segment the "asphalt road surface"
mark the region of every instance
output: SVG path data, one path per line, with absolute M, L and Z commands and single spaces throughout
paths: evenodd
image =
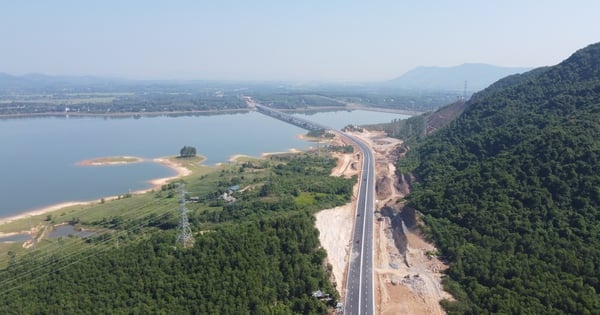
M 372 152 L 366 144 L 357 138 L 346 135 L 351 139 L 360 147 L 363 164 L 359 186 L 359 193 L 357 201 L 356 218 L 352 239 L 351 250 L 350 254 L 344 305 L 344 314 L 374 314 L 373 258 L 373 245 L 374 195 L 375 191 L 374 186 L 374 160 Z

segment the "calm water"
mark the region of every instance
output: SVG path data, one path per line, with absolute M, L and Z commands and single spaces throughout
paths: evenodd
M 196 147 L 199 154 L 206 156 L 208 165 L 227 161 L 234 153 L 258 156 L 265 152 L 287 151 L 292 148 L 303 149 L 309 147 L 310 143 L 297 139 L 297 135 L 307 133 L 304 130 L 255 112 L 238 114 L 205 116 L 123 118 L 29 118 L 0 120 L 0 218 L 42 207 L 67 201 L 97 199 L 104 196 L 116 195 L 149 187 L 149 180 L 173 175 L 172 170 L 151 162 L 125 165 L 85 167 L 75 165 L 80 161 L 99 157 L 127 155 L 152 158 L 177 155 L 184 144 Z M 389 121 L 395 118 L 407 118 L 403 115 L 362 111 L 313 113 L 304 117 L 330 126 L 340 128 L 349 124 L 360 124 Z
M 350 124 L 364 125 L 388 122 L 395 118 L 398 119 L 404 119 L 411 116 L 370 111 L 334 111 L 332 112 L 321 112 L 306 114 L 293 114 L 296 116 L 318 123 L 327 127 L 335 128 L 339 130 Z
M 0 242 L 22 242 L 28 240 L 29 240 L 33 237 L 31 235 L 27 234 L 15 234 L 15 235 L 0 237 Z
M 83 238 L 85 238 L 96 234 L 96 232 L 94 231 L 82 231 L 78 230 L 72 225 L 59 225 L 61 226 L 57 226 L 49 233 L 48 234 L 48 239 L 53 239 L 61 237 L 75 236 Z

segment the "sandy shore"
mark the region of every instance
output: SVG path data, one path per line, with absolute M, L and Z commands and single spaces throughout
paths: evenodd
M 26 212 L 16 215 L 4 218 L 0 218 L 0 225 L 1 225 L 18 220 L 24 219 L 32 216 L 36 216 L 48 213 L 64 208 L 77 205 L 81 205 L 90 204 L 95 201 L 71 201 L 69 202 L 65 202 L 42 208 Z
M 293 148 L 292 148 L 287 151 L 273 152 L 265 152 L 261 153 L 260 157 L 250 156 L 251 155 L 238 154 L 232 155 L 228 160 L 228 162 L 232 162 L 232 163 L 240 161 L 242 159 L 246 158 L 253 159 L 262 158 L 274 155 L 284 154 L 295 153 L 299 153 L 303 151 Z M 219 166 L 224 164 L 223 163 L 218 163 L 215 165 Z
M 130 156 L 116 156 L 114 157 L 108 157 L 98 158 L 77 162 L 76 165 L 81 166 L 98 166 L 113 165 L 128 164 L 144 162 L 146 160 L 140 157 Z
M 239 154 L 234 154 L 236 155 L 232 155 L 228 160 L 230 162 L 236 162 L 240 160 L 240 159 L 249 158 L 256 158 L 249 155 Z
M 170 181 L 176 179 L 190 175 L 192 171 L 185 167 L 167 158 L 157 158 L 152 160 L 153 162 L 161 164 L 166 166 L 176 171 L 176 175 L 170 177 L 155 179 L 150 181 L 153 187 L 145 190 L 141 190 L 135 193 L 142 193 L 150 191 L 153 189 L 158 188 Z
M 261 154 L 261 157 L 266 157 L 274 155 L 284 154 L 295 153 L 299 153 L 303 151 L 294 148 L 290 148 L 288 151 L 276 152 L 265 152 Z
M 78 205 L 88 205 L 99 202 L 102 200 L 107 201 L 117 199 L 119 196 L 109 196 L 89 201 L 72 201 L 60 203 L 26 212 L 16 215 L 3 218 L 0 218 L 0 225 L 34 216 L 37 216 L 56 211 L 65 208 Z M 158 189 L 165 184 L 172 180 L 184 177 L 191 174 L 191 170 L 190 170 L 175 162 L 166 158 L 156 158 L 151 160 L 152 162 L 161 164 L 172 169 L 177 173 L 174 176 L 163 178 L 154 179 L 149 181 L 152 186 L 148 188 L 131 192 L 133 194 L 141 194 L 146 193 L 155 189 Z

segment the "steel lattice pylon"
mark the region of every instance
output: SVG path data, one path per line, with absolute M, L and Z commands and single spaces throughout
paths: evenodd
M 185 206 L 186 202 L 185 197 L 184 184 L 179 184 L 180 191 L 179 212 L 180 214 L 176 244 L 181 244 L 185 248 L 192 247 L 195 241 L 192 234 L 187 214 L 187 210 Z

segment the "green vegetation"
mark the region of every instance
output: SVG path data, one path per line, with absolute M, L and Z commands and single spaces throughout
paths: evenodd
M 559 65 L 501 81 L 473 97 L 461 117 L 408 153 L 419 162 L 415 172 L 421 180 L 408 199 L 411 206 L 423 211 L 426 222 L 443 255 L 451 264 L 445 284 L 459 301 L 443 303 L 450 314 L 487 314 L 492 313 L 515 314 L 596 314 L 600 308 L 600 188 L 600 43 L 579 51 Z
M 279 109 L 302 109 L 310 107 L 339 107 L 343 108 L 345 104 L 329 97 L 322 95 L 307 94 L 290 92 L 291 93 L 270 93 L 266 94 L 260 93 L 255 96 L 255 98 L 259 103 L 268 105 L 268 106 Z
M 151 233 L 147 239 L 106 250 L 81 260 L 78 256 L 62 260 L 61 265 L 66 268 L 38 269 L 39 264 L 49 264 L 55 259 L 61 259 L 60 255 L 43 260 L 37 259 L 26 259 L 8 269 L 11 274 L 23 275 L 19 289 L 2 293 L 3 299 L 0 308 L 4 314 L 16 313 L 33 314 L 37 313 L 54 314 L 96 313 L 105 314 L 288 314 L 326 313 L 327 304 L 310 296 L 311 292 L 318 289 L 324 290 L 336 296 L 321 265 L 326 253 L 319 246 L 318 235 L 314 228 L 311 215 L 304 213 L 216 228 L 211 232 L 196 236 L 196 245 L 189 250 L 176 249 L 173 245 L 175 234 L 172 230 L 159 233 Z M 8 281 L 4 272 L 2 283 Z
M 335 135 L 334 134 L 323 129 L 318 129 L 320 130 L 312 130 L 307 133 L 308 138 L 309 137 L 320 138 L 326 138 L 330 139 L 335 137 Z
M 308 154 L 272 156 L 267 160 L 253 160 L 227 166 L 208 172 L 203 168 L 186 179 L 189 214 L 195 241 L 193 248 L 185 249 L 174 247 L 177 222 L 177 183 L 171 183 L 152 193 L 93 205 L 85 209 L 81 206 L 70 208 L 61 214 L 53 214 L 52 220 L 68 220 L 80 226 L 97 229 L 100 233 L 85 239 L 71 237 L 52 240 L 45 239 L 32 250 L 5 248 L 11 252 L 0 259 L 5 269 L 0 270 L 0 313 L 49 313 L 172 314 L 323 314 L 336 303 L 338 295 L 330 281 L 324 261 L 326 254 L 320 247 L 312 213 L 316 210 L 345 203 L 349 200 L 355 179 L 344 179 L 328 176 L 336 160 Z M 319 300 L 311 295 L 316 289 L 325 292 L 329 298 Z M 226 201 L 221 197 L 225 193 L 235 197 L 235 201 Z
M 191 222 L 214 223 L 254 219 L 280 213 L 284 211 L 314 211 L 332 207 L 346 203 L 349 199 L 356 179 L 346 179 L 328 176 L 335 163 L 335 159 L 306 155 L 301 158 L 293 156 L 287 157 L 273 157 L 271 162 L 276 163 L 271 170 L 262 174 L 260 179 L 256 177 L 251 181 L 260 183 L 242 194 L 232 193 L 237 198 L 235 203 L 228 203 L 218 197 L 228 191 L 231 186 L 240 185 L 240 181 L 247 181 L 245 174 L 253 174 L 257 177 L 255 166 L 242 167 L 242 175 L 222 174 L 218 181 L 216 190 L 205 190 L 198 194 L 200 200 L 206 201 L 211 207 L 202 209 L 190 215 Z M 308 200 L 313 200 L 316 202 L 304 202 Z M 241 179 L 244 174 L 244 180 Z
M 353 153 L 354 151 L 354 147 L 351 145 L 328 145 L 327 148 L 328 151 L 333 152 L 349 153 Z
M 196 148 L 191 146 L 184 146 L 180 151 L 180 157 L 183 158 L 195 157 L 196 155 Z

